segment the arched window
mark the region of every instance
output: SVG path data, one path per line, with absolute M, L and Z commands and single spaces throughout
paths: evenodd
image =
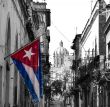
M 14 65 L 14 105 L 17 106 L 17 83 L 18 75 L 17 77 L 18 73 L 17 69 Z M 15 49 L 15 51 L 18 50 L 18 34 L 16 34 Z
M 65 64 L 64 63 L 64 61 L 62 57 L 61 59 L 61 65 Z
M 5 103 L 6 107 L 9 106 L 9 84 L 10 70 L 10 60 L 11 59 L 7 58 L 6 63 L 6 84 L 5 97 Z M 11 30 L 10 23 L 10 19 L 8 19 L 7 27 L 6 31 L 6 35 L 5 48 L 5 56 L 8 56 L 9 55 L 11 51 L 10 52 L 11 48 Z
M 108 60 L 110 60 L 110 41 L 108 44 Z

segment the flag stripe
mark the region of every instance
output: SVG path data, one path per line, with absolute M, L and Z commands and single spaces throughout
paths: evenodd
M 39 81 L 38 81 L 36 76 L 32 68 L 27 65 L 23 64 L 24 67 L 33 85 L 35 91 L 38 97 L 39 98 L 40 98 L 40 94 L 39 85 Z
M 33 98 L 34 102 L 38 102 L 39 100 L 37 95 L 39 94 L 36 94 L 36 93 L 34 89 L 33 84 L 29 77 L 27 72 L 26 71 L 26 70 L 21 62 L 17 60 L 13 59 L 13 61 L 19 70 L 19 71 L 23 78 L 25 82 L 25 83 L 29 90 L 32 96 L 32 100 Z

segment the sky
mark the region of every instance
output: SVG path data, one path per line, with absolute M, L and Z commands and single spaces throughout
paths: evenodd
M 50 9 L 51 13 L 51 25 L 48 29 L 50 30 L 50 39 L 49 50 L 50 58 L 50 62 L 53 63 L 53 52 L 59 47 L 59 43 L 62 39 L 63 42 L 63 45 L 69 52 L 71 55 L 73 52 L 72 48 L 71 50 L 72 42 L 76 34 L 81 34 L 86 24 L 86 23 L 90 16 L 92 8 L 93 8 L 95 3 L 96 3 L 96 0 L 45 0 L 47 4 L 47 8 Z M 110 0 L 105 0 L 105 1 L 107 4 L 110 3 Z M 36 1 L 42 2 L 44 0 L 33 0 Z

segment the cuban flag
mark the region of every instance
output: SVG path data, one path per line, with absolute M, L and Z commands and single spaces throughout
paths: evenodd
M 43 95 L 43 89 L 42 76 L 41 61 L 40 46 L 40 42 L 38 38 L 37 40 L 36 40 L 25 46 L 23 48 L 16 52 L 12 54 L 11 53 L 11 57 L 15 65 L 17 66 L 18 70 L 23 78 L 24 79 L 24 83 L 25 83 L 32 97 L 33 102 L 37 103 L 38 102 L 39 102 Z

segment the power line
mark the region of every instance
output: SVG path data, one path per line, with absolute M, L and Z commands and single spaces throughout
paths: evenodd
M 65 38 L 68 42 L 72 42 L 60 31 L 62 30 L 59 30 L 59 28 L 53 24 L 53 21 L 52 23 L 54 28 Z

